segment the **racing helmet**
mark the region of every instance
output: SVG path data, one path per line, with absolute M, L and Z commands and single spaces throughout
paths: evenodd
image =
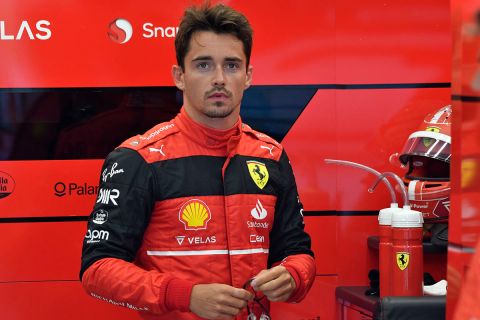
M 423 213 L 425 223 L 444 223 L 447 221 L 450 209 L 450 169 L 451 147 L 451 116 L 452 110 L 451 105 L 447 105 L 433 113 L 427 115 L 417 131 L 413 132 L 408 138 L 399 156 L 400 162 L 408 169 L 403 179 L 407 188 L 408 196 L 412 209 L 417 210 Z

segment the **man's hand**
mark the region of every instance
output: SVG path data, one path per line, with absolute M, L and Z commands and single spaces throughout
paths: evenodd
M 288 300 L 288 299 L 295 289 L 296 285 L 294 279 L 284 266 L 277 266 L 270 269 L 263 270 L 255 277 L 251 284 L 253 288 L 257 291 L 262 291 L 265 295 L 270 301 L 281 302 Z
M 246 307 L 248 301 L 253 300 L 253 294 L 246 290 L 223 284 L 200 284 L 194 286 L 191 293 L 190 304 L 190 310 L 198 316 L 208 319 L 233 319 L 242 309 Z

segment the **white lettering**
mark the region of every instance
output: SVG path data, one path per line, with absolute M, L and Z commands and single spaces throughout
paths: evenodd
M 21 39 L 23 34 L 24 30 L 26 30 L 30 39 L 33 40 L 35 39 L 29 25 L 27 21 L 22 21 L 21 25 L 17 34 L 16 39 L 17 40 Z
M 165 38 L 171 38 L 175 37 L 178 32 L 178 27 L 166 26 L 168 27 L 155 27 L 153 23 L 147 22 L 143 24 L 143 30 L 146 31 L 142 34 L 144 38 L 160 38 L 158 37 Z
M 216 236 L 211 236 L 209 237 L 204 238 L 200 237 L 187 237 L 188 241 L 191 245 L 196 244 L 194 245 L 201 244 L 216 243 Z
M 422 205 L 417 204 L 413 203 L 412 204 L 412 208 L 428 208 L 428 204 Z
M 115 206 L 119 206 L 115 199 L 119 198 L 120 193 L 118 189 L 111 189 L 113 190 L 107 189 L 105 189 L 101 188 L 99 194 L 98 198 L 96 202 L 96 203 L 109 204 L 110 200 Z
M 97 243 L 101 241 L 102 240 L 107 240 L 108 242 L 109 236 L 109 232 L 104 230 L 95 230 L 91 231 L 89 228 L 85 237 L 87 239 L 87 243 L 89 244 L 93 243 Z
M 168 27 L 165 29 L 165 33 L 166 37 L 170 37 L 171 38 L 175 37 L 177 32 L 178 32 L 178 28 L 172 27 Z
M 107 172 L 108 168 L 105 169 L 102 173 L 102 181 L 105 182 L 106 182 L 108 178 L 112 178 L 113 176 L 117 174 L 124 173 L 124 170 L 122 169 L 115 170 L 118 165 L 118 164 L 116 161 L 112 166 L 110 172 Z
M 264 236 L 254 235 L 250 235 L 250 242 L 253 243 L 261 243 L 265 242 Z
M 160 128 L 153 132 L 147 137 L 146 138 L 142 136 L 138 137 L 142 140 L 149 140 L 153 138 L 163 131 L 167 130 L 175 126 L 173 125 L 175 124 L 170 124 Z
M 14 37 L 15 36 L 6 34 L 6 30 L 5 21 L 0 21 L 0 39 L 3 40 L 14 40 Z
M 31 40 L 39 39 L 40 40 L 48 40 L 51 36 L 51 30 L 47 27 L 50 26 L 50 22 L 46 20 L 40 20 L 35 23 L 36 31 L 39 31 L 34 34 L 30 25 L 28 21 L 24 20 L 21 23 L 15 36 L 12 34 L 7 34 L 6 21 L 0 21 L 0 40 L 20 40 L 23 38 L 27 37 Z
M 100 300 L 102 300 L 117 306 L 121 306 L 125 307 L 138 311 L 147 311 L 149 310 L 148 307 L 138 307 L 131 304 L 127 302 L 120 302 L 100 296 L 92 292 L 91 291 L 91 296 Z
M 92 221 L 96 224 L 104 224 L 108 219 L 108 211 L 101 209 L 93 213 L 93 217 Z
M 267 229 L 269 227 L 269 223 L 267 222 L 248 221 L 247 221 L 247 224 L 248 228 L 262 228 Z
M 36 27 L 39 32 L 39 33 L 36 33 L 36 35 L 37 39 L 42 40 L 47 40 L 51 38 L 51 30 L 46 27 L 49 26 L 50 26 L 50 22 L 46 20 L 40 20 L 36 23 Z M 43 32 L 43 34 L 41 33 L 40 32 Z
M 144 32 L 143 36 L 146 38 L 151 38 L 155 35 L 154 34 L 153 30 L 148 29 L 153 27 L 153 24 L 148 22 L 143 25 L 143 30 L 150 33 L 146 34 Z

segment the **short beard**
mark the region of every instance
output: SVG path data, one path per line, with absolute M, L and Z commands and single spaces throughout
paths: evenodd
M 205 112 L 205 115 L 209 117 L 210 118 L 223 118 L 227 117 L 232 114 L 234 108 L 220 109 L 215 108 L 210 110 L 210 109 Z M 221 107 L 225 105 L 223 102 L 216 102 L 213 104 L 217 107 Z

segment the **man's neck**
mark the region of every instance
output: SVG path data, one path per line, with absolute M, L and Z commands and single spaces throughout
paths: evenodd
M 219 130 L 226 130 L 230 129 L 235 126 L 239 118 L 239 114 L 235 117 L 234 113 L 226 117 L 220 118 L 215 118 L 209 117 L 199 112 L 194 109 L 184 105 L 185 111 L 190 118 L 195 122 L 205 127 L 214 129 Z

